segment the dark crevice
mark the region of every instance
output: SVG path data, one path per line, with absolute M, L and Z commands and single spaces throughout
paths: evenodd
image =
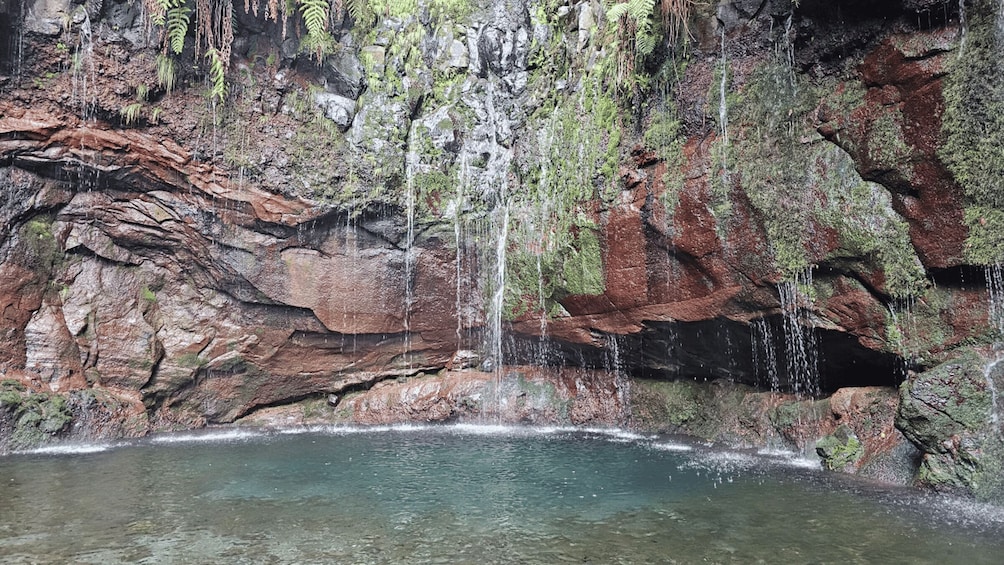
M 935 285 L 942 287 L 964 289 L 985 288 L 987 284 L 986 277 L 986 267 L 975 265 L 958 265 L 950 267 L 937 269 L 935 268 L 928 269 L 928 274 Z
M 764 317 L 760 327 L 762 333 L 755 338 L 753 325 L 723 318 L 694 322 L 649 322 L 643 330 L 635 334 L 614 336 L 598 333 L 592 345 L 562 343 L 552 340 L 544 342 L 530 337 L 513 340 L 506 352 L 507 362 L 581 366 L 587 368 L 609 370 L 622 370 L 635 377 L 672 380 L 681 379 L 708 380 L 723 379 L 765 389 L 771 389 L 771 381 L 776 379 L 782 391 L 792 391 L 794 376 L 788 374 L 786 359 L 790 348 L 786 342 L 781 314 Z M 872 386 L 897 386 L 903 379 L 902 360 L 894 354 L 872 350 L 860 344 L 856 336 L 833 330 L 814 328 L 819 386 L 821 394 L 829 394 L 843 387 Z M 773 351 L 773 363 L 767 363 L 771 356 L 766 349 L 765 342 Z

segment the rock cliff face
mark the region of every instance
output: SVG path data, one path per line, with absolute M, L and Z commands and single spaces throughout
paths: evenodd
M 904 462 L 923 452 L 922 482 L 976 490 L 959 465 L 976 452 L 940 448 L 921 422 L 933 368 L 964 353 L 971 365 L 987 364 L 1000 325 L 987 301 L 1000 291 L 1000 203 L 987 185 L 996 172 L 997 85 L 971 85 L 967 77 L 999 72 L 985 63 L 995 52 L 995 2 L 721 1 L 666 16 L 628 4 L 521 0 L 346 3 L 347 11 L 325 9 L 323 37 L 293 13 L 269 19 L 266 5 L 211 4 L 233 15 L 235 34 L 225 46 L 197 34 L 201 10 L 189 14 L 190 30 L 158 24 L 156 2 L 0 0 L 0 333 L 0 449 L 17 449 L 54 438 L 114 436 L 242 421 L 325 420 L 372 422 L 477 418 L 489 413 L 520 421 L 623 423 L 749 443 L 772 442 L 819 448 L 833 468 L 858 469 L 896 452 Z M 746 410 L 729 409 L 736 424 L 723 430 L 694 423 L 738 398 Z M 662 389 L 718 379 L 746 392 L 737 395 Z M 995 402 L 968 430 L 999 435 Z M 984 161 L 968 156 L 964 138 L 987 150 Z M 895 386 L 904 400 L 895 429 Z M 866 412 L 882 424 L 858 425 Z

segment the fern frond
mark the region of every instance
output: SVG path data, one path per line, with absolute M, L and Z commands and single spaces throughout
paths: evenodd
M 123 107 L 120 111 L 120 115 L 123 125 L 129 125 L 138 121 L 142 110 L 143 104 L 139 102 L 136 102 Z
M 652 33 L 650 29 L 643 30 L 639 27 L 635 35 L 635 51 L 638 55 L 643 57 L 649 55 L 654 51 L 657 44 L 657 37 Z
M 163 54 L 158 54 L 156 58 L 156 72 L 159 85 L 169 93 L 172 91 L 176 81 L 176 76 L 174 60 L 170 56 Z
M 180 54 L 184 47 L 184 41 L 189 29 L 190 16 L 191 10 L 184 4 L 184 0 L 168 0 L 172 5 L 167 12 L 166 25 L 168 42 L 171 50 L 176 54 Z
M 655 0 L 631 0 L 628 2 L 630 15 L 636 22 L 640 22 L 644 20 L 648 20 L 654 14 Z
M 149 15 L 150 22 L 155 25 L 163 27 L 165 24 L 165 16 L 170 6 L 170 0 L 145 0 L 145 6 Z
M 211 48 L 206 51 L 206 56 L 209 60 L 210 95 L 210 99 L 214 99 L 222 102 L 226 96 L 225 67 L 223 60 L 221 59 L 219 51 L 214 48 Z
M 629 12 L 630 2 L 623 2 L 611 6 L 606 12 L 607 21 L 615 22 Z
M 359 27 L 369 27 L 375 19 L 375 15 L 370 5 L 369 0 L 345 0 L 345 8 L 347 12 Z
M 327 25 L 329 5 L 328 0 L 297 0 L 308 34 L 317 36 L 326 31 Z

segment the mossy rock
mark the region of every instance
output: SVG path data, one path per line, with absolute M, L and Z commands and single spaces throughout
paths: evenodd
M 45 393 L 36 393 L 22 389 L 18 391 L 17 387 L 5 382 L 0 388 L 0 404 L 13 407 L 13 429 L 9 443 L 10 449 L 27 449 L 43 444 L 67 430 L 73 419 L 70 408 L 65 398 L 57 394 Z
M 908 438 L 927 452 L 938 453 L 946 451 L 945 440 L 951 437 L 979 432 L 989 424 L 992 399 L 984 369 L 987 361 L 973 350 L 964 350 L 959 356 L 905 381 L 900 388 L 900 407 L 896 424 Z
M 831 434 L 819 440 L 816 445 L 816 453 L 821 457 L 826 468 L 835 471 L 842 471 L 857 464 L 865 454 L 864 446 L 851 429 L 843 424 Z
M 918 483 L 938 489 L 974 496 L 983 500 L 1004 501 L 1004 442 L 994 404 L 996 383 L 1004 380 L 1004 367 L 996 362 L 989 362 L 974 350 L 962 350 L 956 358 L 941 364 L 904 382 L 900 389 L 900 407 L 895 424 L 924 454 L 917 478 Z

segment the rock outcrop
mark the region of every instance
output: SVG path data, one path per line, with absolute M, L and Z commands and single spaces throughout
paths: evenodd
M 323 421 L 377 422 L 495 417 L 525 422 L 626 423 L 748 444 L 776 442 L 822 453 L 830 467 L 904 479 L 917 446 L 924 454 L 922 481 L 984 492 L 957 467 L 982 455 L 924 431 L 937 397 L 967 389 L 962 381 L 931 387 L 965 345 L 987 345 L 1000 337 L 988 315 L 986 282 L 995 260 L 996 202 L 973 186 L 975 164 L 950 152 L 969 122 L 959 116 L 984 100 L 958 85 L 967 65 L 959 50 L 985 55 L 986 1 L 965 2 L 970 29 L 960 29 L 959 4 L 939 2 L 853 2 L 839 10 L 825 2 L 729 1 L 693 6 L 676 36 L 653 18 L 653 46 L 622 34 L 651 28 L 608 21 L 600 1 L 559 6 L 528 0 L 464 3 L 421 2 L 419 11 L 332 15 L 329 45 L 237 7 L 225 98 L 201 92 L 214 75 L 192 28 L 173 51 L 132 2 L 1 2 L 0 105 L 0 358 L 2 449 L 16 449 L 51 438 L 142 434 L 151 430 L 276 419 L 311 405 Z M 986 422 L 953 435 L 977 446 L 995 427 Z M 785 417 L 803 410 L 812 424 L 788 430 Z M 482 402 L 503 388 L 506 406 Z M 891 424 L 901 385 L 900 430 Z M 713 406 L 741 406 L 721 420 Z M 635 380 L 632 409 L 624 376 Z

